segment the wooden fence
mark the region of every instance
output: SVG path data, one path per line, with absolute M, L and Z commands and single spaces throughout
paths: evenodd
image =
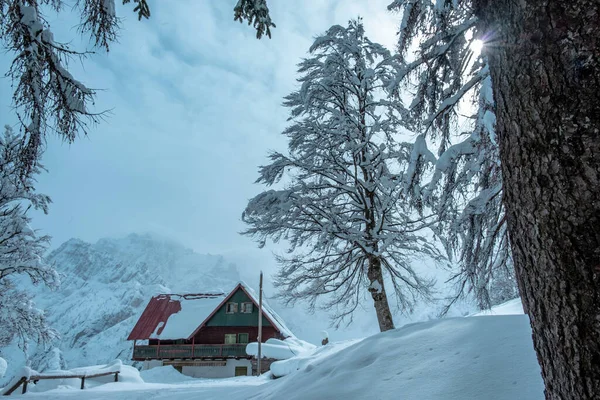
M 24 395 L 27 391 L 28 382 L 32 382 L 36 383 L 40 380 L 57 379 L 63 379 L 76 378 L 81 379 L 81 389 L 84 389 L 85 385 L 85 378 L 93 378 L 115 374 L 114 381 L 118 382 L 119 371 L 112 371 L 110 372 L 106 372 L 94 374 L 84 375 L 86 374 L 60 375 L 32 375 L 28 377 L 23 377 L 19 379 L 16 383 L 3 393 L 3 395 L 7 396 L 13 393 L 19 386 L 23 385 L 22 392 Z

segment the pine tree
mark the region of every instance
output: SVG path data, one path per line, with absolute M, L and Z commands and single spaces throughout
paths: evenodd
M 59 280 L 56 271 L 45 263 L 43 256 L 49 242 L 49 236 L 40 236 L 29 226 L 30 220 L 28 213 L 31 207 L 47 212 L 50 199 L 46 196 L 35 192 L 33 176 L 39 172 L 39 166 L 27 173 L 23 173 L 24 166 L 19 157 L 21 153 L 21 138 L 13 132 L 10 127 L 6 125 L 4 134 L 0 140 L 0 325 L 2 329 L 0 333 L 0 346 L 6 345 L 16 339 L 21 346 L 25 347 L 28 341 L 32 339 L 43 342 L 53 338 L 56 334 L 46 323 L 44 313 L 35 307 L 29 295 L 15 285 L 15 280 L 26 275 L 34 285 L 43 284 L 52 289 L 58 286 Z
M 284 181 L 284 189 L 264 191 L 250 201 L 243 215 L 243 220 L 251 226 L 244 233 L 258 238 L 261 247 L 269 237 L 275 241 L 286 240 L 289 245 L 289 255 L 277 257 L 281 267 L 276 281 L 284 298 L 292 302 L 306 298 L 313 309 L 319 297 L 330 296 L 323 307 L 334 311 L 333 317 L 338 323 L 354 311 L 367 290 L 371 293 L 381 332 L 394 327 L 385 287 L 389 281 L 401 310 L 410 310 L 416 297 L 428 297 L 431 283 L 422 279 L 412 268 L 410 258 L 414 254 L 437 256 L 436 250 L 420 232 L 425 223 L 405 207 L 403 175 L 408 164 L 406 158 L 409 154 L 401 149 L 394 137 L 400 127 L 399 115 L 385 93 L 394 72 L 389 51 L 368 39 L 360 21 L 351 21 L 347 27 L 333 26 L 311 46 L 309 57 L 299 64 L 300 89 L 287 96 L 284 103 L 291 111 L 292 124 L 282 133 L 289 138 L 289 154 L 271 153 L 269 165 L 261 167 L 258 182 L 271 186 Z
M 600 28 L 597 22 L 600 15 L 600 3 L 591 0 L 514 2 L 505 0 L 446 0 L 434 2 L 426 0 L 397 0 L 390 7 L 402 10 L 403 14 L 399 46 L 401 51 L 418 41 L 420 50 L 416 61 L 405 61 L 398 77 L 398 82 L 408 82 L 410 66 L 418 65 L 421 85 L 417 95 L 415 115 L 434 126 L 428 133 L 429 138 L 435 137 L 459 111 L 459 101 L 469 90 L 494 91 L 488 122 L 495 122 L 496 135 L 489 131 L 490 151 L 477 150 L 472 153 L 479 159 L 493 161 L 495 151 L 500 161 L 491 177 L 502 178 L 502 205 L 483 201 L 490 210 L 482 215 L 498 215 L 498 232 L 509 233 L 516 274 L 524 307 L 530 317 L 535 347 L 542 370 L 548 399 L 596 399 L 600 390 L 600 300 L 600 147 L 600 96 L 597 89 L 600 82 Z M 466 73 L 463 66 L 469 65 L 468 52 L 470 39 L 480 39 L 484 42 L 482 63 Z M 497 253 L 508 241 L 491 228 L 485 236 L 491 240 L 495 237 L 503 239 L 486 252 L 469 238 L 461 244 L 483 255 Z M 452 160 L 466 159 L 470 151 L 462 151 Z M 419 98 L 430 99 L 429 103 L 419 102 Z M 443 148 L 441 159 L 449 151 Z M 450 197 L 453 190 L 443 190 Z M 498 190 L 493 199 L 501 198 Z M 475 176 L 482 170 L 475 168 Z
M 33 169 L 42 152 L 47 131 L 54 131 L 64 140 L 71 143 L 81 134 L 87 134 L 90 126 L 99 122 L 106 116 L 104 112 L 95 113 L 92 109 L 96 92 L 75 78 L 68 70 L 69 60 L 85 58 L 90 52 L 74 50 L 67 45 L 56 40 L 47 20 L 43 17 L 43 7 L 49 7 L 59 13 L 66 5 L 61 0 L 0 0 L 0 39 L 5 50 L 15 55 L 7 74 L 13 82 L 14 91 L 12 101 L 19 120 L 24 144 L 20 157 L 26 169 Z M 120 22 L 115 11 L 115 0 L 79 0 L 74 4 L 81 17 L 80 34 L 90 34 L 94 45 L 107 51 L 116 39 Z M 270 28 L 276 26 L 271 20 L 265 0 L 238 0 L 234 10 L 234 19 L 240 21 L 247 20 L 256 30 L 258 39 L 264 35 L 271 36 Z M 140 19 L 150 17 L 150 9 L 146 0 L 133 0 L 134 10 Z M 123 0 L 123 5 L 133 1 Z
M 476 32 L 476 18 L 468 2 L 460 1 L 454 2 L 404 1 L 400 0 L 392 3 L 388 8 L 402 11 L 403 15 L 398 37 L 397 72 L 394 84 L 399 95 L 414 92 L 411 104 L 405 108 L 407 128 L 417 132 L 425 132 L 413 145 L 413 174 L 409 177 L 413 205 L 430 207 L 439 218 L 434 231 L 442 241 L 450 258 L 457 252 L 459 269 L 453 277 L 458 290 L 448 307 L 465 293 L 473 293 L 480 308 L 489 308 L 497 297 L 492 291 L 502 283 L 514 282 L 512 262 L 505 220 L 505 212 L 502 200 L 502 176 L 495 126 L 495 111 L 489 69 L 486 58 L 477 54 L 473 47 L 482 39 Z M 410 50 L 416 41 L 418 45 L 415 55 Z M 437 157 L 428 149 L 437 146 Z

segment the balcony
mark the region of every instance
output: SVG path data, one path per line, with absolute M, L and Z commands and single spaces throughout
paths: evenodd
M 191 345 L 186 344 L 184 345 L 140 345 L 134 347 L 133 360 L 160 359 L 183 359 L 206 358 L 248 357 L 246 350 L 246 344 L 225 344 L 209 345 L 205 344 Z

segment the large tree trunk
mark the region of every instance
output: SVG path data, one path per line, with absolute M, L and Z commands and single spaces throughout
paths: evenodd
M 380 330 L 381 332 L 389 330 L 394 328 L 392 316 L 389 306 L 384 286 L 382 269 L 381 266 L 381 260 L 377 257 L 371 256 L 369 259 L 369 265 L 367 275 L 370 283 L 369 290 L 373 299 Z
M 497 125 L 504 183 L 504 200 L 516 271 L 524 304 L 530 316 L 534 342 L 546 387 L 546 399 L 598 399 L 600 394 L 600 13 L 598 0 L 539 1 L 490 0 L 473 0 L 480 21 L 480 32 L 486 39 L 484 54 L 488 56 L 496 103 Z

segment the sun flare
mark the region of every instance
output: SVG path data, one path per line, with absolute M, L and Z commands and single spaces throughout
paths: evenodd
M 478 39 L 476 39 L 471 42 L 470 47 L 471 51 L 476 54 L 480 54 L 482 49 L 484 45 L 483 41 Z

